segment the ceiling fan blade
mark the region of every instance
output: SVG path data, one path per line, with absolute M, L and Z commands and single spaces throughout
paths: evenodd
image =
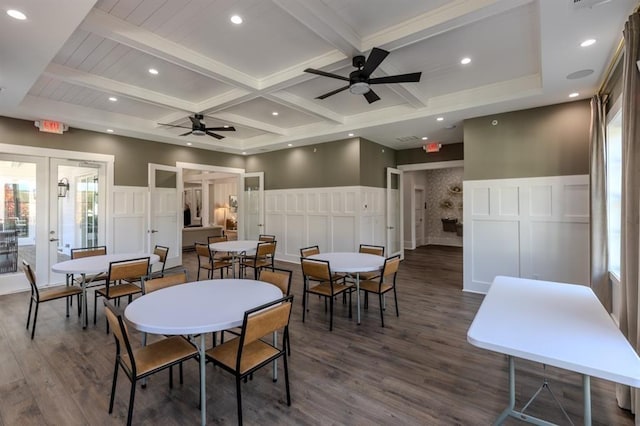
M 369 84 L 399 83 L 415 82 L 419 82 L 421 77 L 421 71 L 416 73 L 411 73 L 399 75 L 388 76 L 376 78 L 369 79 Z
M 380 100 L 380 97 L 372 90 L 370 90 L 370 91 L 362 95 L 365 97 L 369 104 L 370 104 L 379 100 Z
M 228 126 L 226 127 L 209 127 L 204 129 L 207 131 L 213 130 L 216 131 L 235 131 L 236 129 L 232 126 Z
M 340 80 L 349 81 L 349 78 L 335 74 L 326 72 L 319 70 L 308 68 L 303 71 L 305 72 L 314 74 L 331 78 L 340 79 Z
M 202 124 L 199 119 L 195 118 L 197 117 L 189 116 L 189 118 L 193 125 L 194 126 L 198 127 L 202 125 Z
M 316 99 L 324 99 L 328 97 L 343 91 L 349 88 L 350 86 L 348 85 L 343 87 L 342 87 L 333 91 L 326 93 L 315 98 Z
M 362 70 L 362 75 L 367 79 L 371 74 L 380 64 L 387 56 L 390 52 L 374 47 L 368 57 Z
M 175 125 L 163 123 L 157 123 L 158 125 L 174 127 L 182 128 L 186 128 L 189 129 L 190 127 L 183 126 L 179 125 Z
M 181 136 L 186 136 L 194 132 L 192 131 L 188 131 L 190 132 L 185 132 L 185 133 L 178 135 Z
M 217 134 L 209 131 L 206 131 L 206 134 L 215 138 L 219 140 L 225 138 L 224 136 L 220 135 Z

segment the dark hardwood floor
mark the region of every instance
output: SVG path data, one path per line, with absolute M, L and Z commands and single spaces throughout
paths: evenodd
M 262 369 L 243 388 L 243 416 L 246 424 L 333 425 L 489 425 L 507 404 L 507 360 L 505 356 L 475 348 L 466 341 L 466 332 L 482 300 L 482 295 L 462 293 L 462 249 L 428 245 L 406 253 L 398 278 L 400 317 L 395 316 L 391 296 L 385 316 L 385 328 L 381 328 L 377 299 L 372 299 L 368 310 L 363 311 L 362 326 L 348 318 L 347 306 L 337 303 L 333 332 L 328 332 L 328 315 L 321 300 L 310 297 L 310 313 L 302 324 L 301 296 L 302 282 L 299 265 L 278 262 L 280 266 L 294 270 L 293 290 L 295 302 L 291 323 L 292 355 L 290 359 L 292 406 L 286 406 L 283 374 L 277 383 L 272 382 L 269 368 Z M 100 310 L 97 327 L 92 324 L 83 332 L 78 316 L 64 317 L 64 300 L 41 304 L 35 340 L 31 341 L 25 326 L 29 295 L 23 293 L 0 297 L 0 426 L 25 425 L 102 425 L 125 423 L 129 393 L 129 381 L 120 373 L 113 415 L 107 413 L 115 350 L 113 337 L 105 333 L 105 318 Z M 173 425 L 198 424 L 198 369 L 195 361 L 185 365 L 185 384 L 168 388 L 168 372 L 151 376 L 147 388 L 137 390 L 133 424 Z M 235 384 L 231 375 L 209 365 L 207 372 L 207 415 L 209 424 L 236 424 Z M 593 425 L 631 425 L 635 422 L 629 412 L 617 408 L 613 383 L 593 378 L 592 383 Z M 577 374 L 548 367 L 546 373 L 552 389 L 576 424 L 582 424 L 581 377 Z M 517 360 L 517 406 L 522 406 L 541 384 L 544 372 L 541 365 Z M 562 424 L 568 424 L 545 391 L 528 411 Z M 195 278 L 195 253 L 185 253 L 184 262 L 191 277 Z M 134 332 L 133 342 L 140 342 L 140 335 Z M 504 424 L 515 425 L 518 421 L 511 419 Z

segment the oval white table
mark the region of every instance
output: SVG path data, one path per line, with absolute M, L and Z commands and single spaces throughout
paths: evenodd
M 156 334 L 175 335 L 191 335 L 200 334 L 200 343 L 197 344 L 200 357 L 201 399 L 201 421 L 203 426 L 206 422 L 206 380 L 205 333 L 215 332 L 241 326 L 245 311 L 283 297 L 281 290 L 276 286 L 265 282 L 241 279 L 217 279 L 188 283 L 166 288 L 140 297 L 127 306 L 124 314 L 128 322 L 139 331 Z
M 227 252 L 232 254 L 232 266 L 237 262 L 239 266 L 240 257 L 242 253 L 254 252 L 257 246 L 260 241 L 256 240 L 234 240 L 230 241 L 223 241 L 209 244 L 209 249 L 218 252 Z M 235 265 L 232 268 L 233 277 L 236 278 Z
M 309 256 L 308 259 L 322 260 L 329 261 L 331 272 L 346 273 L 350 275 L 355 275 L 356 280 L 357 300 L 357 324 L 360 324 L 360 279 L 359 274 L 362 272 L 368 272 L 379 271 L 383 266 L 385 261 L 385 257 L 366 253 L 350 252 L 329 252 Z
M 83 302 L 81 308 L 82 322 L 83 328 L 87 328 L 87 305 L 86 288 L 89 283 L 86 279 L 86 275 L 94 275 L 102 273 L 108 273 L 111 262 L 148 257 L 150 258 L 150 264 L 154 264 L 160 261 L 159 256 L 155 254 L 141 253 L 122 253 L 118 254 L 110 254 L 84 257 L 65 261 L 54 264 L 51 268 L 53 272 L 62 274 L 81 275 L 82 279 Z

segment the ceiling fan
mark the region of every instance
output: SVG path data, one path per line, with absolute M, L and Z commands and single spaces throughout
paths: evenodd
M 225 137 L 211 131 L 235 131 L 235 128 L 232 126 L 216 127 L 206 127 L 205 123 L 202 121 L 204 117 L 202 114 L 194 114 L 194 116 L 189 116 L 190 121 L 191 119 L 192 125 L 191 130 L 178 136 L 185 136 L 191 134 L 198 136 L 208 135 L 213 137 L 217 139 L 222 139 Z M 178 125 L 168 124 L 162 123 L 158 123 L 159 125 L 189 129 L 189 127 Z
M 379 48 L 374 47 L 365 62 L 365 57 L 361 55 L 353 57 L 352 64 L 358 70 L 351 72 L 348 78 L 343 76 L 314 69 L 308 68 L 304 70 L 306 72 L 336 79 L 348 81 L 348 85 L 322 95 L 315 98 L 318 99 L 323 99 L 348 89 L 353 94 L 362 94 L 370 104 L 381 99 L 369 86 L 377 84 L 420 82 L 421 72 L 374 78 L 369 78 L 373 72 L 387 56 L 389 52 Z

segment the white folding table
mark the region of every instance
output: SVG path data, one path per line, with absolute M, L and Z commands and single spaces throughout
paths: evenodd
M 161 259 L 157 254 L 138 253 L 121 253 L 119 254 L 110 254 L 84 257 L 68 260 L 54 264 L 51 268 L 53 272 L 64 274 L 81 275 L 82 279 L 81 285 L 82 289 L 83 301 L 81 309 L 82 321 L 83 328 L 87 328 L 87 294 L 86 290 L 88 283 L 86 277 L 88 275 L 95 275 L 108 272 L 111 262 L 148 257 L 150 258 L 150 265 L 157 263 Z
M 241 254 L 254 252 L 260 242 L 257 240 L 232 240 L 230 241 L 222 241 L 209 244 L 209 248 L 214 251 L 231 253 L 232 257 L 232 269 L 233 277 L 236 278 L 235 268 L 234 264 L 238 263 L 238 269 L 240 266 Z
M 357 294 L 357 324 L 360 324 L 360 278 L 359 274 L 362 272 L 371 272 L 381 270 L 385 261 L 384 257 L 367 253 L 351 252 L 329 252 L 309 256 L 310 259 L 329 261 L 331 272 L 346 273 L 351 275 L 355 275 L 356 288 Z
M 591 425 L 590 376 L 596 377 L 635 387 L 640 387 L 640 359 L 604 308 L 592 290 L 586 286 L 502 276 L 498 276 L 494 280 L 467 333 L 467 340 L 474 346 L 508 355 L 509 365 L 509 404 L 494 424 L 500 424 L 509 416 L 535 424 L 551 424 L 540 419 L 515 410 L 515 370 L 514 357 L 520 358 L 580 373 L 583 377 L 584 425 Z
M 201 424 L 206 425 L 206 380 L 205 333 L 215 332 L 241 326 L 245 311 L 281 298 L 283 292 L 276 286 L 265 282 L 241 279 L 217 279 L 193 282 L 170 287 L 147 294 L 133 301 L 125 310 L 125 318 L 135 329 L 147 333 L 169 335 L 193 335 L 200 334 L 200 342 L 195 344 L 198 348 L 200 359 L 201 397 Z

